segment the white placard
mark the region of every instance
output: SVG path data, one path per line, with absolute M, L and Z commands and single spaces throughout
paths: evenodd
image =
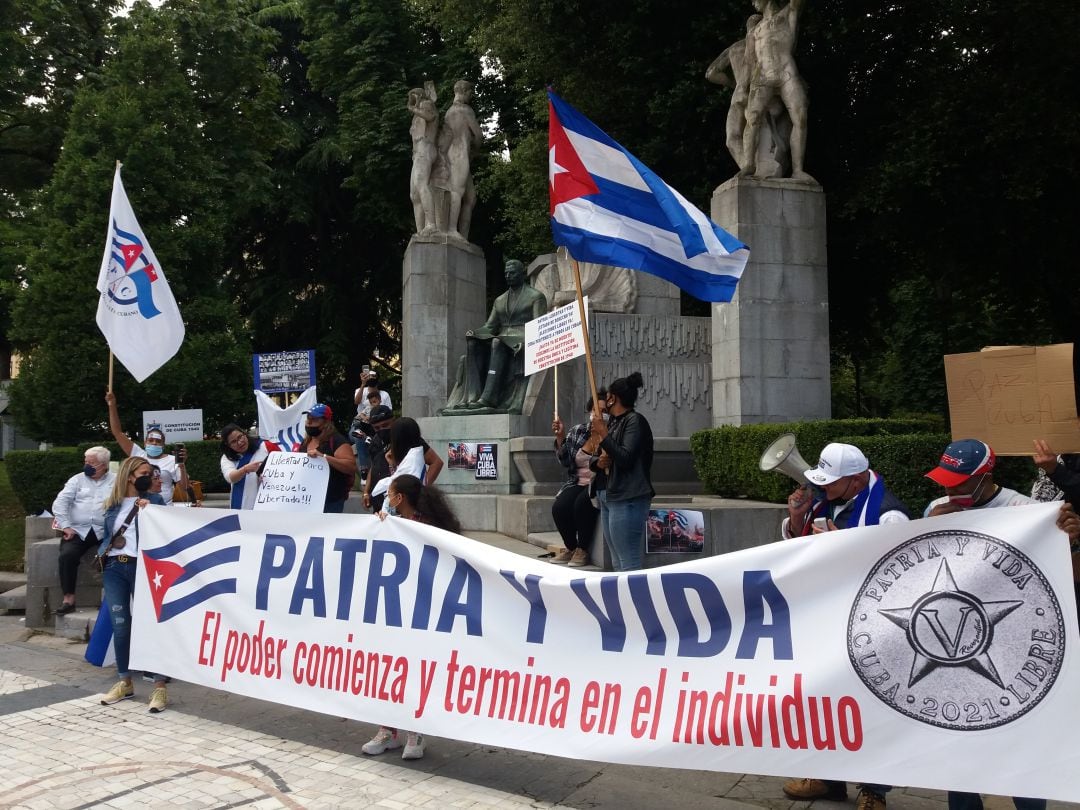
M 527 376 L 544 369 L 585 354 L 585 343 L 582 331 L 579 306 L 576 300 L 526 323 L 524 329 L 525 346 L 524 373 Z M 588 311 L 588 296 L 583 298 L 586 311 Z
M 779 776 L 808 773 L 821 778 L 1078 801 L 1077 746 L 1068 744 L 1080 726 L 1080 645 L 1067 537 L 1054 527 L 1059 504 L 972 510 L 921 520 L 836 531 L 642 571 L 614 574 L 549 565 L 403 518 L 145 507 L 140 517 L 140 552 L 132 627 L 131 668 L 167 672 L 184 681 L 352 719 L 466 741 L 588 760 Z
M 175 409 L 171 410 L 143 411 L 143 438 L 151 427 L 156 427 L 163 431 L 167 442 L 201 441 L 204 437 L 203 413 L 202 409 Z
M 322 457 L 312 457 L 300 452 L 276 452 L 268 454 L 262 473 L 253 509 L 259 511 L 276 511 L 321 513 L 324 507 L 329 476 L 329 463 Z

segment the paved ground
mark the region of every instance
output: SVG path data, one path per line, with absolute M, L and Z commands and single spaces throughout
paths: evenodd
M 425 759 L 406 762 L 392 752 L 373 758 L 359 752 L 374 727 L 182 683 L 171 685 L 169 709 L 155 716 L 145 710 L 151 684 L 136 681 L 137 698 L 106 708 L 97 699 L 114 682 L 114 673 L 83 662 L 84 645 L 45 635 L 28 635 L 17 616 L 0 619 L 0 808 L 120 808 L 137 806 L 191 808 L 532 808 L 661 808 L 737 810 L 807 810 L 811 804 L 784 799 L 779 778 L 612 765 L 553 757 L 431 738 Z M 944 793 L 903 788 L 890 794 L 890 810 L 945 810 Z M 476 537 L 533 556 L 542 550 L 504 538 Z M 816 802 L 811 810 L 853 810 L 853 803 Z M 991 797 L 987 810 L 1009 810 L 1010 801 Z M 1051 802 L 1051 810 L 1078 806 Z

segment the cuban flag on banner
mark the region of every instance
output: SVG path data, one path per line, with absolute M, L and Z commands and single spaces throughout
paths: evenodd
M 306 441 L 304 413 L 312 408 L 317 402 L 315 386 L 311 386 L 302 393 L 292 405 L 282 409 L 264 392 L 255 389 L 257 406 L 259 437 L 273 442 L 286 451 L 296 444 Z
M 96 321 L 113 353 L 138 382 L 142 382 L 175 355 L 183 342 L 185 329 L 178 307 L 160 266 L 136 219 L 122 184 L 119 163 L 114 178 L 106 243 L 97 283 L 99 298 Z
M 644 271 L 669 281 L 699 299 L 712 302 L 729 302 L 749 257 L 749 248 L 717 225 L 583 115 L 549 90 L 549 181 L 551 226 L 556 245 L 565 245 L 574 259 Z

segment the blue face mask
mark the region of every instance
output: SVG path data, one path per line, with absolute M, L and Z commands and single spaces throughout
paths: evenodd
M 147 445 L 145 449 L 147 456 L 151 458 L 157 458 L 161 456 L 164 450 L 163 446 L 157 445 Z
M 88 477 L 92 478 L 97 472 L 97 468 L 93 465 L 89 464 L 84 464 L 84 474 Z
M 395 516 L 399 515 L 396 508 L 391 504 L 387 501 L 386 507 L 386 511 L 388 515 Z

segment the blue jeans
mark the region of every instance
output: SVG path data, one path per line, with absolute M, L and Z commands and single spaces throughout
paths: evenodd
M 949 791 L 947 797 L 949 810 L 983 810 L 983 804 L 980 794 Z M 1018 797 L 1013 797 L 1013 802 L 1017 810 L 1045 810 L 1048 802 L 1044 799 L 1038 799 Z
M 105 601 L 108 607 L 112 628 L 117 671 L 120 679 L 130 678 L 129 664 L 131 629 L 131 602 L 135 587 L 137 568 L 136 557 L 129 557 L 127 562 L 119 562 L 117 557 L 107 558 L 102 578 Z M 164 680 L 164 676 L 153 674 L 155 682 Z
M 604 538 L 611 553 L 613 570 L 618 571 L 639 570 L 642 566 L 647 516 L 652 498 L 647 495 L 624 500 L 608 500 L 607 490 L 599 490 L 598 497 L 601 508 L 601 522 Z

